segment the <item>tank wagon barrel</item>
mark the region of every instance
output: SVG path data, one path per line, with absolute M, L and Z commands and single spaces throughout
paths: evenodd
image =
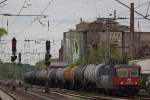
M 75 88 L 78 89 L 80 89 L 85 88 L 84 83 L 84 73 L 83 73 L 86 68 L 86 66 L 79 66 L 81 67 L 77 67 L 77 70 L 76 68 L 74 75 L 75 73 L 74 80 Z
M 70 73 L 71 77 L 70 75 L 71 79 L 72 83 L 71 81 L 72 85 L 74 85 L 75 77 L 75 71 L 76 71 L 78 67 L 76 66 L 72 68 Z
M 54 68 L 50 71 L 48 78 L 49 82 L 48 81 L 49 86 L 54 87 L 55 87 L 56 81 L 56 74 L 57 70 L 58 69 Z
M 63 76 L 64 72 L 65 69 L 63 68 L 59 68 L 56 72 L 56 79 L 59 81 L 64 83 L 64 81 L 65 81 Z

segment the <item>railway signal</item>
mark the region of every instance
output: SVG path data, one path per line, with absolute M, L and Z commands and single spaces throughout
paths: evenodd
M 13 37 L 12 42 L 12 53 L 16 53 L 16 42 L 17 42 L 15 37 L 14 39 Z
M 51 56 L 50 51 L 50 41 L 46 41 L 46 47 L 45 60 L 45 65 L 48 66 L 50 65 L 51 61 L 50 60 Z
M 17 59 L 16 52 L 17 51 L 16 46 L 17 41 L 16 38 L 13 38 L 12 41 L 12 52 L 11 61 L 13 62 Z
M 46 41 L 46 52 L 50 53 L 50 41 Z

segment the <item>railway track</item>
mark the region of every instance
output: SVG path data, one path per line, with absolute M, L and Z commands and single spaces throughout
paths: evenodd
M 122 97 L 111 95 L 100 93 L 95 93 L 79 91 L 75 91 L 64 89 L 54 88 L 50 88 L 50 93 L 48 94 L 55 94 L 65 96 L 75 97 L 84 99 L 89 100 L 150 100 L 150 95 L 146 94 L 143 94 L 141 93 L 135 96 L 129 96 L 127 95 Z M 35 90 L 43 92 L 44 91 L 44 87 L 33 87 Z
M 0 88 L 0 92 L 1 91 L 7 95 L 9 99 L 14 100 L 18 100 L 15 96 L 4 89 L 2 88 Z M 5 99 L 1 97 L 0 100 L 1 100 Z M 4 95 L 3 93 L 2 95 Z M 6 97 L 5 96 L 5 98 L 6 98 Z
M 69 100 L 67 98 L 57 95 L 50 95 L 46 93 L 44 93 L 44 91 L 37 89 L 29 89 L 25 92 L 32 95 L 39 96 L 43 98 L 43 100 Z M 18 89 L 24 91 L 24 89 L 22 88 L 20 88 Z
M 150 100 L 150 94 L 146 94 L 140 93 L 136 96 L 134 97 L 137 98 L 140 100 Z
M 0 87 L 1 88 L 8 93 L 10 93 L 16 97 L 18 97 L 12 100 L 57 100 L 46 96 L 34 91 L 35 92 L 29 91 L 25 91 L 24 89 L 18 88 L 17 87 L 16 91 L 12 91 L 10 87 L 9 88 L 7 87 L 2 87 L 4 88 Z
M 29 88 L 26 92 L 24 87 L 20 88 L 17 88 L 17 91 L 21 92 L 25 92 L 23 93 L 27 95 L 25 96 L 32 96 L 33 98 L 31 99 L 12 99 L 15 100 L 34 100 L 36 99 L 32 99 L 36 97 L 37 99 L 36 100 L 75 100 L 79 99 L 84 100 L 150 100 L 150 95 L 143 94 L 139 94 L 133 97 L 126 96 L 122 97 L 111 95 L 100 93 L 95 93 L 80 91 L 76 91 L 64 89 L 56 88 L 50 88 L 49 87 L 50 91 L 49 93 L 45 93 L 44 91 L 45 87 L 34 86 L 31 88 Z M 9 91 L 11 90 L 7 88 L 8 90 L 6 91 L 11 92 L 13 91 Z
M 50 94 L 60 95 L 66 97 L 71 97 L 69 98 L 73 97 L 82 99 L 87 100 L 128 100 L 128 98 L 124 98 L 115 96 L 111 96 L 103 94 L 94 93 L 90 93 L 78 91 L 73 91 L 65 89 L 61 89 L 55 88 L 57 89 L 53 88 L 50 88 L 50 90 L 49 94 L 52 95 Z M 35 89 L 37 91 L 44 92 L 44 88 L 42 87 L 33 87 L 33 89 Z M 68 99 L 71 100 L 73 99 Z

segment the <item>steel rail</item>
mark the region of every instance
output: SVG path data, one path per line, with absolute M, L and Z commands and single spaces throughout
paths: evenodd
M 4 89 L 0 87 L 1 92 L 2 91 L 9 96 L 14 100 L 19 100 L 17 98 Z

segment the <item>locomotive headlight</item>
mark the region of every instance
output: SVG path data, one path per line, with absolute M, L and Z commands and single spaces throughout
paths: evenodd
M 125 82 L 120 82 L 121 85 L 125 84 L 123 83 Z
M 137 83 L 139 82 L 135 82 L 135 85 L 139 84 Z

